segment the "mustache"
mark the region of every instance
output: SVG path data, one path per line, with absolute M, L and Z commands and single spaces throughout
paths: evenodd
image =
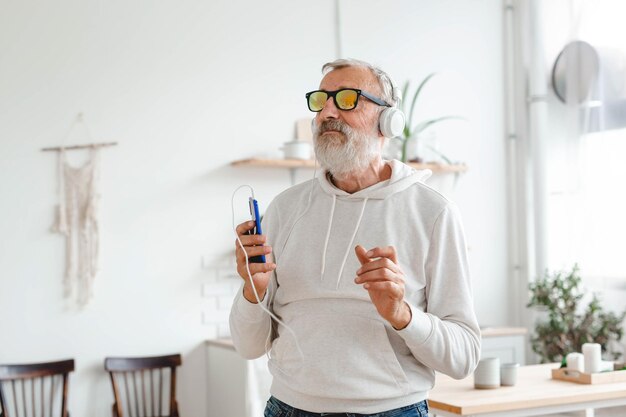
M 346 135 L 350 134 L 352 131 L 350 127 L 346 124 L 339 120 L 325 120 L 319 124 L 318 134 L 322 134 L 328 131 L 338 131 Z

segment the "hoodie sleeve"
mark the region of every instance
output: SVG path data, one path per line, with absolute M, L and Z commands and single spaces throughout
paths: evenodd
M 462 226 L 455 208 L 448 204 L 439 215 L 434 224 L 425 263 L 427 308 L 425 313 L 410 303 L 412 318 L 408 326 L 397 332 L 405 341 L 415 358 L 432 369 L 458 379 L 464 378 L 473 372 L 479 360 L 481 343 L 480 332 L 474 310 L 465 239 Z
M 265 311 L 263 311 L 259 305 L 249 302 L 243 295 L 243 284 L 235 299 L 231 311 L 229 321 L 232 340 L 236 350 L 240 355 L 246 359 L 255 359 L 262 356 L 265 352 L 265 345 L 268 340 L 271 324 L 271 320 Z M 268 308 L 268 303 L 269 295 L 267 292 L 261 303 L 265 308 Z
M 262 309 L 260 305 L 271 311 L 272 289 L 276 288 L 276 278 L 275 271 L 271 273 L 270 284 L 263 299 L 260 304 L 250 303 L 243 295 L 243 282 L 234 300 L 230 313 L 229 322 L 232 341 L 237 352 L 243 357 L 247 359 L 255 359 L 262 356 L 266 351 L 266 343 L 268 349 L 271 342 L 270 332 L 272 325 L 272 321 L 267 312 Z M 277 216 L 271 203 L 262 219 L 262 227 L 263 233 L 267 235 L 267 240 L 270 244 L 274 241 L 272 232 L 276 230 Z

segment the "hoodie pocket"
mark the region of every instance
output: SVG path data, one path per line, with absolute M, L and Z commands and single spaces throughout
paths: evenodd
M 334 315 L 304 315 L 293 320 L 288 324 L 296 334 L 303 355 L 300 354 L 293 336 L 289 331 L 283 331 L 281 336 L 274 341 L 271 365 L 275 377 L 294 390 L 308 395 L 326 398 L 359 400 L 377 398 L 381 399 L 397 397 L 409 393 L 409 384 L 407 378 L 399 363 L 390 343 L 384 326 L 381 321 L 353 315 L 338 316 Z

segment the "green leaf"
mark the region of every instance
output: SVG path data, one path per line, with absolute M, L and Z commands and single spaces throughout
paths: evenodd
M 416 125 L 413 130 L 413 135 L 414 135 L 423 131 L 429 127 L 436 124 L 446 120 L 466 120 L 465 118 L 458 116 L 445 116 L 436 118 L 433 119 L 429 119 L 421 122 Z
M 433 152 L 437 154 L 442 160 L 448 164 L 452 165 L 453 163 L 451 160 L 438 150 L 432 146 L 428 144 L 424 143 L 423 145 L 429 149 Z
M 406 115 L 407 114 L 406 109 L 406 99 L 410 83 L 411 82 L 407 80 L 404 84 L 402 88 L 402 93 L 401 98 L 402 96 L 401 103 L 401 108 L 402 112 Z
M 431 73 L 420 83 L 413 97 L 409 111 L 407 115 L 407 125 L 411 127 L 413 120 L 413 115 L 416 103 L 419 96 L 422 90 L 429 80 L 434 77 L 438 73 Z

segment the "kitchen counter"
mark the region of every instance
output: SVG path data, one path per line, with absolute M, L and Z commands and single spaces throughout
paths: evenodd
M 528 333 L 528 329 L 523 327 L 481 327 L 481 334 L 483 338 L 491 337 L 508 336 L 525 335 Z
M 219 339 L 210 339 L 205 342 L 208 346 L 220 347 L 232 350 L 235 350 L 232 340 L 233 339 L 227 338 L 223 338 Z

